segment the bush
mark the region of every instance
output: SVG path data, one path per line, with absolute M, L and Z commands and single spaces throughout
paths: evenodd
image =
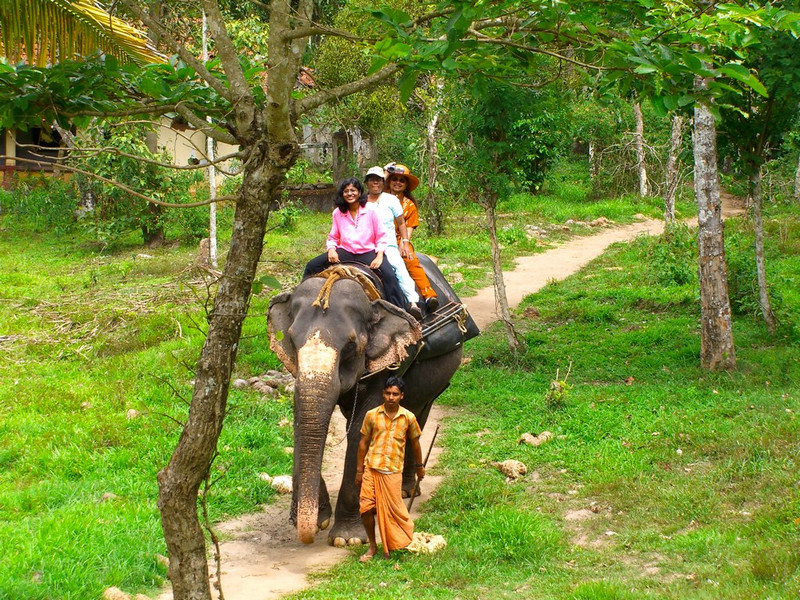
M 302 213 L 306 209 L 301 203 L 289 200 L 275 212 L 273 217 L 274 221 L 274 227 L 285 232 L 290 232 L 296 230 L 297 220 Z
M 498 229 L 497 233 L 498 241 L 502 244 L 507 246 L 525 242 L 527 238 L 525 231 L 518 227 L 513 225 L 509 225 Z
M 11 191 L 0 190 L 0 213 L 8 213 L 38 232 L 48 231 L 60 234 L 72 227 L 75 221 L 75 212 L 79 203 L 79 194 L 73 182 L 42 176 L 38 176 L 15 181 Z
M 696 234 L 685 225 L 681 224 L 673 224 L 667 228 L 662 236 L 653 239 L 650 254 L 650 278 L 653 283 L 665 286 L 676 286 L 685 285 L 697 281 L 697 255 Z
M 753 236 L 740 231 L 729 230 L 725 236 L 729 294 L 732 312 L 741 315 L 759 316 L 761 312 Z M 773 312 L 778 313 L 783 305 L 783 298 L 780 290 L 773 286 L 770 290 L 770 298 Z

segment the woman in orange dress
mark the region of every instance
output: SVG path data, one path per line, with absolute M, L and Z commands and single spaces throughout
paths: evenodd
M 400 232 L 396 231 L 399 247 L 410 275 L 419 289 L 424 300 L 429 314 L 436 310 L 439 305 L 439 300 L 415 254 L 411 241 L 412 233 L 419 224 L 419 217 L 415 201 L 411 193 L 419 185 L 419 179 L 413 175 L 408 167 L 399 163 L 391 162 L 384 169 L 386 173 L 386 191 L 396 196 L 400 201 L 409 238 L 400 238 Z

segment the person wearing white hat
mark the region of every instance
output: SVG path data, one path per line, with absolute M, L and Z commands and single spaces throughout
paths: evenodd
M 402 240 L 408 238 L 402 207 L 399 200 L 393 195 L 383 192 L 385 175 L 383 169 L 378 166 L 373 166 L 367 172 L 364 179 L 367 189 L 367 199 L 377 211 L 382 224 L 392 240 L 387 246 L 383 255 L 395 271 L 400 287 L 409 303 L 408 312 L 418 320 L 422 318 L 421 310 L 418 305 L 419 295 L 416 290 L 415 284 L 408 271 L 404 258 L 410 253 L 404 241 L 402 251 L 398 246 L 397 239 L 395 235 L 395 226 L 400 231 Z
M 407 270 L 419 289 L 421 296 L 424 298 L 428 314 L 434 312 L 439 306 L 438 297 L 414 252 L 413 246 L 410 240 L 415 228 L 419 226 L 419 219 L 415 200 L 411 193 L 419 184 L 419 178 L 414 175 L 407 166 L 396 162 L 391 162 L 384 167 L 386 174 L 385 190 L 395 196 L 400 201 L 403 211 L 407 234 L 402 236 L 402 232 L 397 231 L 397 235 L 404 251 L 407 251 L 403 255 Z

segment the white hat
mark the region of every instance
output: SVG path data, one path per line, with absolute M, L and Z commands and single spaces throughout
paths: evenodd
M 385 174 L 384 169 L 379 166 L 375 166 L 370 168 L 366 173 L 364 179 L 366 179 L 371 176 L 375 176 L 385 180 Z

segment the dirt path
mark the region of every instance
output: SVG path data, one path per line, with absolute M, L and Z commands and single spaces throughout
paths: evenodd
M 606 228 L 593 235 L 575 238 L 560 246 L 540 254 L 520 257 L 515 260 L 514 270 L 503 274 L 508 302 L 511 309 L 515 308 L 524 297 L 538 291 L 552 280 L 561 280 L 575 273 L 591 261 L 599 256 L 613 243 L 631 240 L 640 235 L 660 235 L 664 228 L 664 220 L 644 219 L 631 224 Z M 475 296 L 463 300 L 473 318 L 481 329 L 500 318 L 495 305 L 494 287 L 490 286 L 479 291 Z M 740 215 L 746 211 L 743 200 L 725 192 L 721 193 L 723 218 Z M 683 221 L 692 227 L 697 225 L 696 216 Z
M 327 532 L 320 532 L 312 545 L 304 545 L 297 540 L 296 530 L 288 521 L 290 495 L 285 495 L 262 511 L 221 524 L 218 528 L 222 537 L 223 567 L 222 583 L 225 600 L 272 600 L 310 586 L 307 575 L 320 571 L 345 559 L 350 555 L 348 551 L 327 545 Z M 577 238 L 544 253 L 517 259 L 514 271 L 503 274 L 510 306 L 514 309 L 524 296 L 535 292 L 552 280 L 561 280 L 574 273 L 598 256 L 612 243 L 630 240 L 641 234 L 658 235 L 663 229 L 663 221 L 644 220 L 629 225 L 606 228 L 591 236 Z M 333 502 L 338 493 L 345 448 L 343 440 L 345 425 L 340 413 L 336 410 L 328 438 L 323 471 Z M 482 328 L 497 319 L 493 287 L 481 289 L 476 296 L 464 300 L 476 323 Z M 421 507 L 438 485 L 441 477 L 429 475 L 422 487 L 422 494 L 414 503 L 412 518 L 417 518 Z M 435 404 L 422 437 L 423 449 L 428 448 L 434 431 L 442 418 L 442 412 Z M 743 206 L 732 197 L 723 195 L 723 216 L 729 216 L 743 212 Z M 436 466 L 440 450 L 437 446 L 430 455 L 429 468 Z M 158 600 L 172 600 L 172 591 L 165 591 Z M 216 573 L 216 566 L 210 563 L 210 572 Z M 212 590 L 217 577 L 212 576 Z
M 514 270 L 503 274 L 508 302 L 511 309 L 515 308 L 524 297 L 539 290 L 552 280 L 561 280 L 575 273 L 592 260 L 602 254 L 611 243 L 630 240 L 641 234 L 658 235 L 663 231 L 663 221 L 651 220 L 644 220 L 629 225 L 607 228 L 591 236 L 575 238 L 560 246 L 540 254 L 520 257 L 515 260 Z M 477 295 L 463 300 L 473 318 L 481 329 L 499 319 L 495 304 L 494 286 L 481 289 Z
M 327 545 L 327 531 L 319 532 L 313 544 L 305 545 L 298 541 L 296 530 L 288 520 L 291 495 L 281 495 L 275 503 L 264 507 L 263 511 L 241 517 L 219 525 L 217 529 L 221 539 L 228 540 L 221 545 L 223 556 L 222 588 L 226 600 L 274 600 L 309 586 L 307 575 L 334 565 L 350 555 L 348 551 Z M 346 444 L 344 440 L 346 424 L 338 409 L 334 414 L 326 445 L 323 472 L 333 503 L 338 493 Z M 427 475 L 421 489 L 421 495 L 415 500 L 411 513 L 413 519 L 418 518 L 421 507 L 441 480 L 441 476 Z M 427 452 L 434 431 L 442 416 L 442 411 L 434 405 L 421 439 L 422 451 Z M 216 566 L 212 560 L 209 564 L 213 595 L 216 599 Z M 428 461 L 429 468 L 435 466 L 441 449 L 435 446 Z M 167 590 L 159 596 L 159 600 L 172 600 L 172 590 Z

